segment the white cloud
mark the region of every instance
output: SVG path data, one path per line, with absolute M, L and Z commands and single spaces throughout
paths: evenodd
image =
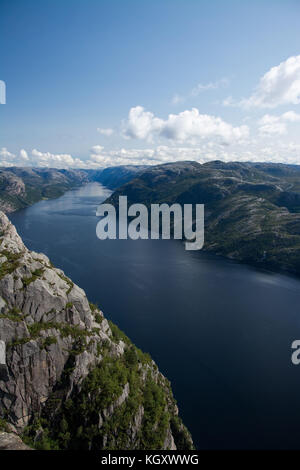
M 265 135 L 273 135 L 275 134 L 282 135 L 287 133 L 287 123 L 294 123 L 300 120 L 300 114 L 298 114 L 293 111 L 288 111 L 278 116 L 267 114 L 262 117 L 258 122 L 259 126 L 259 133 Z
M 233 161 L 248 162 L 280 162 L 294 164 L 299 164 L 300 144 L 294 143 L 285 143 L 273 139 L 270 144 L 266 145 L 259 141 L 255 140 L 244 143 L 237 143 L 230 150 L 219 143 L 215 142 L 207 142 L 197 146 L 192 147 L 186 146 L 176 146 L 160 145 L 153 148 L 139 149 L 121 149 L 110 151 L 103 150 L 102 155 L 95 155 L 86 162 L 87 167 L 92 168 L 130 164 L 137 165 L 155 165 L 169 162 L 190 160 L 202 163 L 211 161 L 220 160 L 227 162 Z
M 199 83 L 194 87 L 192 89 L 186 96 L 181 95 L 176 93 L 173 97 L 171 101 L 171 103 L 175 105 L 183 102 L 190 98 L 196 97 L 200 94 L 207 91 L 211 90 L 215 90 L 220 88 L 227 87 L 229 84 L 229 79 L 227 78 L 223 78 L 214 82 L 210 82 L 206 84 Z
M 260 134 L 267 135 L 271 135 L 275 134 L 282 135 L 286 133 L 287 131 L 286 125 L 285 123 L 281 121 L 281 117 L 279 116 L 274 116 L 267 114 L 266 113 L 259 121 L 259 130 Z
M 4 147 L 0 149 L 0 158 L 11 159 L 15 159 L 16 155 L 12 153 L 7 150 L 8 149 Z
M 121 148 L 107 151 L 102 145 L 96 145 L 91 148 L 90 155 L 87 159 L 82 159 L 75 158 L 68 154 L 53 154 L 49 152 L 41 152 L 35 149 L 30 153 L 25 151 L 28 156 L 27 162 L 11 153 L 6 149 L 0 149 L 0 166 L 30 166 L 37 167 L 94 169 L 122 165 L 155 165 L 168 162 L 191 160 L 201 163 L 217 160 L 247 162 L 278 162 L 294 164 L 299 164 L 300 143 L 290 142 L 283 142 L 282 137 L 277 138 L 274 133 L 272 139 L 268 141 L 258 138 L 251 140 L 234 142 L 229 148 L 216 141 L 202 141 L 196 145 L 158 145 L 151 148 Z M 1 159 L 6 154 L 6 159 Z
M 122 148 L 115 150 L 106 150 L 100 146 L 94 146 L 91 150 L 90 158 L 85 162 L 86 168 L 100 168 L 110 166 L 128 165 L 129 164 L 134 165 L 138 165 L 158 163 L 159 161 L 155 155 L 155 149 L 126 149 Z
M 0 167 L 10 167 L 15 165 L 16 163 L 15 164 L 16 155 L 8 151 L 6 147 L 4 147 L 0 149 Z
M 170 114 L 166 120 L 155 117 L 153 113 L 146 111 L 140 105 L 130 109 L 127 121 L 123 125 L 123 135 L 128 138 L 142 139 L 153 141 L 154 136 L 161 137 L 180 142 L 210 138 L 217 138 L 222 140 L 227 143 L 248 137 L 249 133 L 249 129 L 246 125 L 235 127 L 218 117 L 205 114 L 200 114 L 198 109 L 194 108 L 182 112 L 178 114 Z
M 203 84 L 199 83 L 197 86 L 192 89 L 191 94 L 193 96 L 197 96 L 201 93 L 209 90 L 213 90 L 221 88 L 226 87 L 229 85 L 229 79 L 227 78 L 223 78 L 214 82 L 211 82 L 207 84 Z
M 114 132 L 115 131 L 111 128 L 98 128 L 97 130 L 100 134 L 108 137 L 112 135 Z
M 249 130 L 247 126 L 234 127 L 230 124 L 224 121 L 219 117 L 199 113 L 198 109 L 192 107 L 192 110 L 187 110 L 177 114 L 170 114 L 164 124 L 161 135 L 170 139 L 180 141 L 186 141 L 195 138 L 210 138 L 219 137 L 226 142 L 229 142 L 247 137 L 249 133 Z
M 96 146 L 93 146 L 91 150 L 92 154 L 101 154 L 104 148 L 105 147 L 98 145 L 94 145 Z
M 229 96 L 225 98 L 222 103 L 224 105 L 222 106 L 230 107 L 234 107 L 239 106 L 239 103 L 238 103 L 234 100 L 232 96 Z
M 289 112 L 285 112 L 282 116 L 282 120 L 283 119 L 290 122 L 295 122 L 300 121 L 300 114 L 296 113 L 293 111 L 287 111 Z
M 296 105 L 300 103 L 300 55 L 296 56 L 293 56 L 282 62 L 277 66 L 271 68 L 260 80 L 258 85 L 251 96 L 249 98 L 236 102 L 230 97 L 224 100 L 223 104 L 227 106 L 239 106 L 245 108 L 274 108 L 281 105 Z
M 27 151 L 23 149 L 21 149 L 20 152 L 20 158 L 25 161 L 28 161 L 29 159 Z
M 171 103 L 175 105 L 176 105 L 180 103 L 185 101 L 185 98 L 182 96 L 176 93 L 172 98 Z
M 15 164 L 19 166 L 32 166 L 37 167 L 60 168 L 80 168 L 84 166 L 83 161 L 77 158 L 73 158 L 70 154 L 53 154 L 49 152 L 42 152 L 36 149 L 33 149 L 30 154 L 24 149 L 21 149 L 19 158 L 16 159 Z
M 164 124 L 163 120 L 155 117 L 153 113 L 144 110 L 143 106 L 137 106 L 130 109 L 127 122 L 123 123 L 124 127 L 123 131 L 123 135 L 128 138 L 144 139 L 151 140 L 154 133 L 160 132 Z

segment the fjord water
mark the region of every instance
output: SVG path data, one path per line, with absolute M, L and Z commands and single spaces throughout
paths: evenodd
M 98 240 L 96 236 L 96 206 L 111 193 L 100 185 L 93 183 L 53 200 L 40 202 L 31 207 L 9 216 L 29 249 L 46 253 L 55 265 L 63 269 L 68 276 L 85 290 L 90 300 L 98 304 L 106 316 L 117 324 L 140 348 L 150 353 L 163 373 L 169 378 L 184 422 L 191 430 L 197 449 L 234 448 L 300 448 L 300 368 L 291 363 L 291 344 L 294 339 L 300 339 L 300 281 L 296 278 L 261 271 L 200 252 L 186 252 L 181 242 L 160 240 Z

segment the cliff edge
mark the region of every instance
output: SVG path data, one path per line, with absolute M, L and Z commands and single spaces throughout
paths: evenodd
M 107 321 L 99 308 L 89 302 L 83 290 L 72 282 L 61 270 L 54 267 L 46 255 L 28 250 L 4 213 L 0 212 L 0 427 L 4 432 L 7 426 L 29 446 L 39 449 L 147 449 L 174 449 L 186 450 L 194 448 L 191 437 L 178 415 L 178 411 L 168 380 L 162 375 L 149 355 L 142 352 L 113 324 Z

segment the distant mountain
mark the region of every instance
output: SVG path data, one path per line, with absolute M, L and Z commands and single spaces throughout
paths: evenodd
M 141 166 L 127 165 L 125 166 L 120 166 L 110 167 L 102 169 L 96 170 L 87 170 L 86 172 L 88 176 L 90 181 L 96 181 L 113 190 L 128 182 L 138 175 L 143 171 L 147 169 L 147 166 Z
M 205 242 L 204 249 L 227 257 L 277 270 L 281 269 L 300 274 L 300 166 L 283 164 L 224 162 L 218 161 L 202 164 L 192 161 L 186 161 L 147 167 L 127 165 L 96 170 L 64 170 L 21 167 L 0 168 L 0 209 L 9 212 L 28 206 L 42 199 L 46 199 L 60 196 L 67 190 L 78 187 L 91 181 L 96 181 L 115 191 L 108 201 L 117 204 L 119 195 L 127 195 L 129 203 L 142 202 L 148 205 L 152 203 L 205 203 Z
M 54 198 L 60 196 L 66 191 L 73 188 L 78 187 L 89 181 L 87 175 L 84 171 L 76 170 L 64 170 L 37 168 L 29 168 L 13 167 L 11 168 L 0 168 L 0 209 L 7 213 L 22 208 L 26 207 L 42 199 Z
M 280 269 L 300 274 L 300 166 L 279 164 L 224 162 L 216 161 L 200 165 L 196 162 L 183 162 L 171 163 L 150 167 L 114 192 L 107 201 L 117 205 L 119 196 L 126 195 L 129 203 L 140 202 L 149 206 L 152 203 L 205 203 L 205 240 L 204 249 L 230 258 L 276 270 Z
M 75 170 L 39 168 L 22 167 L 0 168 L 0 210 L 7 213 L 26 207 L 40 200 L 58 197 L 65 193 L 68 190 L 75 188 L 92 181 L 98 182 L 106 186 L 111 189 L 115 189 L 130 180 L 148 167 L 142 166 L 132 166 L 128 165 L 96 170 Z

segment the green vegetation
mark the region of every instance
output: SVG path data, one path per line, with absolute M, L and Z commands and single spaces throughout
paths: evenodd
M 13 210 L 24 208 L 43 199 L 55 198 L 60 196 L 68 190 L 79 186 L 88 181 L 88 173 L 80 170 L 68 170 L 33 168 L 25 168 L 15 167 L 7 169 L 1 169 L 0 174 L 0 208 L 6 210 L 8 209 Z
M 31 283 L 38 279 L 38 278 L 42 277 L 43 274 L 45 270 L 44 268 L 40 268 L 38 269 L 37 269 L 33 272 L 31 277 L 27 278 L 23 278 L 22 280 L 24 288 L 25 287 L 26 287 Z
M 24 429 L 21 437 L 24 443 L 33 448 L 37 450 L 59 450 L 57 443 L 50 438 L 49 432 L 47 428 L 47 421 L 43 419 L 39 418 L 35 418 L 31 426 Z M 32 439 L 42 428 L 43 432 L 38 439 Z
M 103 318 L 99 312 L 96 312 L 95 317 L 95 321 L 100 324 L 102 323 Z
M 0 431 L 7 432 L 9 432 L 9 428 L 7 423 L 4 419 L 0 418 Z
M 280 164 L 224 162 L 217 161 L 202 164 L 195 162 L 183 162 L 169 163 L 150 167 L 114 192 L 106 202 L 114 204 L 118 210 L 119 196 L 126 194 L 129 204 L 138 203 L 151 204 L 172 203 L 185 204 L 205 204 L 205 235 L 204 250 L 244 262 L 273 270 L 288 271 L 300 275 L 300 166 Z
M 89 304 L 91 311 L 94 315 L 95 319 L 96 322 L 100 324 L 102 323 L 103 318 L 99 312 L 99 308 L 98 305 L 94 304 L 91 302 L 89 302 Z
M 49 322 L 39 322 L 28 325 L 28 329 L 30 333 L 32 339 L 37 338 L 42 330 L 55 329 L 59 331 L 62 338 L 69 336 L 75 339 L 82 337 L 92 336 L 92 332 L 83 329 L 76 325 L 71 325 L 67 323 Z
M 1 264 L 0 269 L 0 279 L 2 279 L 5 275 L 13 273 L 20 265 L 19 260 L 22 257 L 23 253 L 12 253 L 7 250 L 2 250 L 0 253 L 1 256 L 4 256 L 8 259 L 3 263 Z
M 99 309 L 97 305 L 91 302 L 89 302 L 89 306 L 91 310 L 93 313 L 97 310 Z
M 141 434 L 142 448 L 145 449 L 153 450 L 162 448 L 166 434 L 170 417 L 167 408 L 165 389 L 155 383 L 149 373 L 148 376 L 143 394 L 144 415 Z M 154 425 L 156 429 L 154 431 Z
M 14 308 L 10 309 L 8 313 L 4 313 L 0 314 L 0 318 L 6 318 L 10 320 L 15 322 L 19 322 L 24 320 L 26 316 L 21 313 L 20 309 L 16 308 L 18 307 L 12 307 Z
M 74 286 L 74 284 L 70 279 L 63 275 L 58 273 L 58 275 L 62 280 L 68 284 L 69 288 L 68 288 L 66 293 L 69 294 Z
M 108 339 L 97 343 L 97 355 L 102 357 L 101 362 L 92 369 L 81 385 L 80 391 L 74 390 L 71 396 L 66 400 L 65 395 L 69 387 L 70 376 L 75 369 L 77 355 L 81 354 L 96 342 L 94 337 L 88 344 L 88 337 L 99 332 L 82 329 L 75 325 L 51 321 L 28 324 L 29 337 L 17 339 L 6 346 L 13 347 L 24 344 L 31 340 L 38 340 L 39 348 L 47 350 L 52 344 L 57 344 L 58 336 L 49 335 L 45 337 L 41 333 L 48 330 L 56 330 L 61 338 L 69 336 L 73 338 L 72 350 L 68 350 L 69 356 L 60 380 L 57 384 L 42 410 L 41 414 L 36 415 L 25 429 L 22 437 L 25 443 L 37 449 L 91 449 L 95 450 L 136 448 L 143 449 L 163 449 L 166 435 L 171 422 L 184 450 L 190 445 L 189 436 L 180 421 L 176 421 L 174 412 L 175 404 L 168 381 L 162 376 L 156 373 L 157 368 L 150 356 L 134 346 L 129 339 L 117 326 L 110 322 L 113 342 L 117 343 L 121 340 L 126 344 L 123 356 L 116 356 Z M 8 314 L 17 321 L 23 314 L 15 307 Z M 140 419 L 141 423 L 135 428 L 135 424 Z M 133 439 L 129 432 L 135 432 Z
M 125 344 L 130 345 L 131 343 L 130 339 L 128 338 L 124 332 L 117 327 L 118 326 L 113 323 L 114 322 L 108 321 L 110 328 L 112 332 L 112 336 L 114 341 L 116 342 L 123 341 Z
M 144 414 L 142 422 L 142 429 L 138 431 L 139 449 L 161 449 L 165 439 L 170 417 L 166 400 L 166 386 L 163 381 L 156 383 L 149 372 L 145 383 L 143 380 L 139 365 L 140 363 L 139 356 L 134 345 L 129 345 L 124 356 L 120 358 L 105 356 L 99 365 L 92 370 L 82 384 L 81 391 L 63 403 L 55 395 L 53 405 L 61 404 L 59 411 L 55 418 L 55 425 L 51 423 L 49 412 L 46 405 L 47 413 L 42 415 L 42 419 L 38 423 L 43 429 L 42 437 L 38 442 L 34 442 L 34 435 L 38 428 L 37 422 L 33 422 L 25 431 L 23 438 L 26 443 L 40 449 L 113 449 L 127 448 L 129 444 L 128 431 L 139 409 L 144 409 Z M 115 405 L 116 401 L 124 392 L 127 383 L 129 387 L 129 396 L 119 406 Z M 109 411 L 106 420 L 103 414 L 103 410 L 108 410 L 111 405 L 115 408 L 110 417 Z M 99 428 L 99 409 L 102 414 L 102 424 Z
M 187 442 L 189 442 L 189 435 L 187 430 L 183 424 L 181 419 L 177 415 L 173 415 L 170 422 L 172 434 L 173 434 L 176 444 L 177 450 L 186 450 L 187 448 Z
M 26 344 L 27 342 L 41 338 L 40 332 L 46 330 L 53 329 L 58 331 L 61 338 L 64 338 L 69 336 L 78 341 L 82 340 L 86 348 L 86 343 L 84 340 L 88 337 L 93 335 L 93 332 L 83 329 L 76 325 L 71 325 L 67 323 L 49 322 L 37 322 L 32 324 L 28 324 L 27 327 L 29 331 L 29 336 L 22 338 L 17 338 L 6 346 L 11 347 L 15 347 L 19 345 Z M 56 338 L 52 336 L 46 338 L 42 338 L 41 348 L 48 346 L 57 342 Z M 13 321 L 20 321 L 12 318 L 15 317 L 10 318 L 8 314 L 2 316 L 5 318 L 13 319 Z M 76 354 L 79 354 L 78 350 Z M 81 352 L 83 352 L 83 348 Z M 20 319 L 23 320 L 24 318 Z
M 45 338 L 42 343 L 41 348 L 42 349 L 44 349 L 52 345 L 52 344 L 56 344 L 57 342 L 57 338 L 53 336 L 49 336 Z
M 35 449 L 125 449 L 129 448 L 150 449 L 162 449 L 170 426 L 174 400 L 167 380 L 157 372 L 157 367 L 150 357 L 132 344 L 128 337 L 113 323 L 109 322 L 112 333 L 110 338 L 105 337 L 104 332 L 105 328 L 100 326 L 104 319 L 97 305 L 90 304 L 91 311 L 99 325 L 87 329 L 61 321 L 55 321 L 66 315 L 66 310 L 73 308 L 73 302 L 67 302 L 60 312 L 53 309 L 43 313 L 42 319 L 49 318 L 53 321 L 33 321 L 34 313 L 28 319 L 17 306 L 9 309 L 8 305 L 3 309 L 0 318 L 16 322 L 24 322 L 22 328 L 11 324 L 15 331 L 6 345 L 9 359 L 13 353 L 18 353 L 20 357 L 32 348 L 21 346 L 33 340 L 34 349 L 46 363 L 57 359 L 52 353 L 61 354 L 66 363 L 59 379 L 53 378 L 50 396 L 40 409 L 35 407 L 36 414 L 24 430 L 23 441 Z M 33 270 L 26 279 L 22 278 L 23 269 L 14 275 L 14 279 L 23 282 L 19 295 L 27 296 L 28 292 L 23 290 L 33 282 L 43 277 L 45 267 Z M 4 249 L 1 254 L 7 258 L 1 266 L 1 275 L 12 272 L 18 267 L 23 253 L 12 254 Z M 67 285 L 67 294 L 75 286 L 65 275 L 58 274 Z M 88 374 L 82 382 L 78 381 L 78 375 L 86 365 Z M 87 355 L 77 358 L 84 352 L 95 354 L 95 362 L 90 356 L 88 363 L 83 362 Z M 0 422 L 0 429 L 7 429 L 4 414 Z M 69 338 L 63 344 L 62 338 Z M 18 348 L 16 352 L 11 349 Z

